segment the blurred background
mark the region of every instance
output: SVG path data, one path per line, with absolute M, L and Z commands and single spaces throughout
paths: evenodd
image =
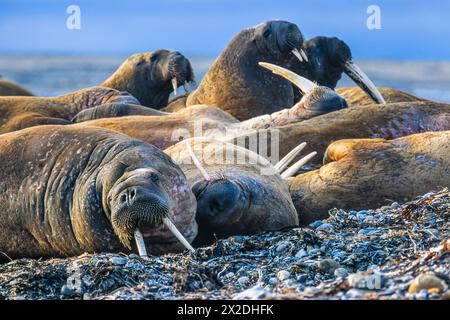
M 180 51 L 191 60 L 199 83 L 205 71 L 234 35 L 242 29 L 270 19 L 287 20 L 298 24 L 306 39 L 319 35 L 339 37 L 349 45 L 356 61 L 378 86 L 389 86 L 431 99 L 450 102 L 450 1 L 388 0 L 276 0 L 107 0 L 0 0 L 0 74 L 23 85 L 39 96 L 51 96 L 98 84 L 108 77 L 126 57 L 134 53 L 166 48 Z M 71 5 L 78 5 L 81 11 L 81 29 L 68 30 L 66 22 L 70 15 L 66 10 Z M 381 29 L 370 30 L 367 26 L 367 20 L 370 16 L 367 10 L 370 5 L 377 5 L 381 11 Z M 348 78 L 344 77 L 338 86 L 353 85 Z

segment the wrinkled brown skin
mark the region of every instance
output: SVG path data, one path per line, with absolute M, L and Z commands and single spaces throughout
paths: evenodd
M 199 104 L 203 104 L 218 107 L 228 112 L 240 121 L 264 114 L 269 114 L 282 109 L 291 107 L 293 103 L 293 92 L 292 85 L 286 80 L 259 66 L 258 62 L 262 61 L 284 66 L 287 58 L 291 56 L 291 52 L 273 54 L 263 47 L 264 40 L 258 32 L 268 23 L 264 23 L 252 28 L 244 29 L 235 36 L 209 69 L 196 90 L 189 95 L 186 102 L 187 107 Z
M 290 109 L 285 109 L 269 115 L 264 115 L 240 122 L 226 112 L 218 108 L 204 105 L 197 105 L 183 109 L 174 113 L 168 113 L 156 116 L 131 116 L 104 118 L 94 120 L 82 121 L 80 125 L 101 127 L 124 133 L 152 144 L 159 148 L 164 149 L 182 140 L 192 137 L 207 137 L 224 140 L 249 130 L 274 127 L 287 123 L 296 122 L 316 116 L 319 111 L 309 109 L 305 107 L 309 102 L 303 102 L 309 99 L 305 98 Z M 77 115 L 76 121 L 81 120 L 79 116 L 87 112 L 90 117 L 92 111 L 102 107 L 88 109 Z
M 243 133 L 236 138 L 227 141 L 234 143 L 238 139 L 242 141 L 246 137 L 254 141 L 259 141 L 258 135 L 267 141 L 267 147 L 258 149 L 258 153 L 265 156 L 271 154 L 271 139 L 273 130 L 278 130 L 279 136 L 279 157 L 282 157 L 302 142 L 307 142 L 307 146 L 302 153 L 303 154 L 315 151 L 319 154 L 311 160 L 310 164 L 320 165 L 326 149 L 330 143 L 341 139 L 364 138 L 378 138 L 391 139 L 421 132 L 450 130 L 450 105 L 446 104 L 428 101 L 424 102 L 411 102 L 395 103 L 384 105 L 357 106 L 329 113 L 300 122 L 267 130 L 259 130 L 255 133 Z
M 349 107 L 370 105 L 374 104 L 373 100 L 363 91 L 358 87 L 347 87 L 343 88 L 337 88 L 336 91 L 346 100 Z M 409 102 L 420 101 L 428 101 L 425 99 L 423 99 L 402 91 L 390 88 L 383 88 L 377 87 L 387 103 Z
M 108 88 L 95 87 L 80 90 L 67 94 L 61 96 L 45 98 L 41 97 L 0 97 L 0 134 L 22 129 L 34 126 L 52 124 L 70 124 L 72 119 L 76 114 L 85 109 L 108 103 L 129 103 L 138 104 L 139 102 L 133 97 L 127 93 Z
M 297 226 L 298 224 L 297 215 L 292 203 L 286 184 L 268 161 L 255 153 L 228 143 L 221 142 L 212 139 L 195 138 L 180 142 L 165 151 L 183 170 L 191 186 L 206 181 L 201 173 L 193 163 L 187 148 L 187 142 L 191 145 L 193 151 L 213 181 L 221 180 L 227 180 L 235 182 L 240 186 L 247 202 L 242 204 L 243 210 L 241 217 L 222 217 L 227 221 L 218 227 L 208 227 L 216 229 L 205 230 L 208 226 L 203 225 L 199 219 L 199 237 L 206 236 L 205 233 L 215 233 L 217 237 L 226 237 L 238 234 L 251 234 Z M 246 159 L 246 161 L 239 160 Z
M 122 173 L 126 166 L 126 173 L 139 168 L 149 168 L 159 173 L 160 188 L 164 189 L 172 208 L 171 218 L 183 234 L 191 241 L 195 237 L 197 228 L 195 221 L 195 198 L 191 192 L 184 174 L 163 152 L 143 142 L 112 131 L 98 128 L 79 128 L 72 126 L 44 126 L 29 128 L 0 136 L 0 252 L 0 260 L 6 260 L 5 254 L 11 258 L 63 257 L 77 255 L 87 252 L 131 252 L 120 241 L 112 227 L 111 218 L 109 192 L 123 177 Z M 167 229 L 160 224 L 146 240 L 148 250 L 154 254 L 171 251 L 179 251 L 183 249 L 179 243 Z M 137 252 L 133 243 L 133 252 Z
M 33 95 L 30 91 L 15 83 L 11 81 L 4 79 L 0 79 L 0 96 L 33 96 Z
M 450 131 L 418 133 L 416 134 L 392 140 L 378 139 L 362 139 L 340 140 L 330 145 L 327 150 L 325 160 L 326 164 L 319 169 L 299 175 L 290 183 L 290 191 L 299 216 L 300 224 L 307 224 L 319 219 L 327 218 L 329 209 L 338 208 L 346 210 L 357 210 L 375 208 L 388 204 L 394 201 L 400 202 L 407 201 L 427 192 L 450 186 Z

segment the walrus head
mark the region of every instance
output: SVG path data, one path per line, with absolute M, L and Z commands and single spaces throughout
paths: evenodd
M 289 81 L 299 89 L 303 96 L 299 102 L 290 109 L 289 116 L 299 120 L 304 120 L 323 114 L 339 110 L 348 107 L 345 99 L 333 90 L 325 86 L 320 86 L 306 78 L 299 75 L 287 69 L 270 63 L 260 62 L 259 65 L 267 69 L 271 70 L 274 74 L 278 74 Z
M 111 77 L 104 82 L 102 86 L 110 87 L 122 91 L 127 91 L 137 98 L 142 105 L 153 108 L 159 109 L 167 106 L 169 97 L 171 92 L 176 92 L 178 87 L 183 85 L 185 90 L 189 90 L 189 84 L 194 82 L 194 75 L 192 67 L 188 59 L 180 53 L 176 51 L 164 50 L 158 50 L 147 53 L 138 53 L 128 58 Z
M 368 77 L 353 61 L 351 50 L 345 42 L 335 37 L 326 37 L 320 36 L 311 39 L 304 42 L 304 47 L 309 59 L 309 63 L 299 63 L 297 59 L 291 59 L 289 69 L 321 85 L 334 89 L 341 78 L 343 72 L 346 74 L 377 103 L 384 104 L 384 99 L 379 91 L 373 83 Z
M 290 53 L 301 61 L 308 60 L 306 55 L 302 48 L 304 39 L 302 34 L 297 25 L 286 21 L 277 21 L 268 21 L 253 27 L 253 40 L 261 51 L 268 53 L 274 56 L 284 56 L 291 57 Z
M 198 235 L 194 242 L 195 245 L 209 244 L 217 238 L 223 238 L 238 234 L 252 234 L 297 226 L 298 218 L 285 183 L 274 167 L 264 158 L 249 150 L 231 144 L 210 139 L 196 138 L 180 142 L 166 151 L 182 168 L 192 186 L 192 190 L 197 200 L 196 220 L 199 226 Z
M 180 168 L 173 163 L 170 158 L 160 152 L 149 152 L 148 148 L 139 148 L 118 155 L 104 167 L 100 173 L 100 179 L 102 187 L 102 203 L 112 225 L 113 230 L 123 245 L 130 249 L 135 248 L 131 240 L 137 234 L 142 235 L 146 246 L 151 253 L 158 254 L 164 252 L 175 252 L 183 249 L 180 243 L 173 235 L 170 229 L 165 226 L 165 221 L 172 220 L 188 240 L 192 241 L 196 235 L 197 227 L 194 214 L 195 206 L 195 201 L 189 188 L 186 178 Z

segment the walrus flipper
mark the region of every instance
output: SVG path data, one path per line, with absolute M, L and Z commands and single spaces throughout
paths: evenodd
M 133 104 L 110 103 L 104 104 L 83 110 L 77 114 L 72 119 L 72 123 L 77 123 L 95 119 L 127 116 L 136 115 L 152 116 L 153 115 L 161 116 L 167 113 L 160 111 L 139 105 Z

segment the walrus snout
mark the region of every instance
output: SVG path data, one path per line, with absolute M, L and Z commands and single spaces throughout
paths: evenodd
M 203 180 L 193 185 L 192 190 L 197 199 L 197 204 L 196 219 L 199 226 L 199 232 L 195 244 L 204 244 L 212 242 L 215 236 L 222 237 L 228 236 L 233 225 L 239 222 L 249 205 L 249 198 L 238 184 L 228 179 L 222 179 L 211 182 Z
M 343 109 L 348 107 L 346 100 L 333 90 L 329 88 L 322 86 L 315 86 L 312 90 L 302 97 L 304 108 L 310 111 L 317 113 L 317 115 L 323 114 Z
M 277 45 L 281 52 L 285 53 L 290 52 L 295 49 L 299 50 L 303 47 L 303 43 L 304 39 L 302 34 L 298 26 L 292 23 L 287 22 L 283 22 L 278 29 L 277 36 Z

